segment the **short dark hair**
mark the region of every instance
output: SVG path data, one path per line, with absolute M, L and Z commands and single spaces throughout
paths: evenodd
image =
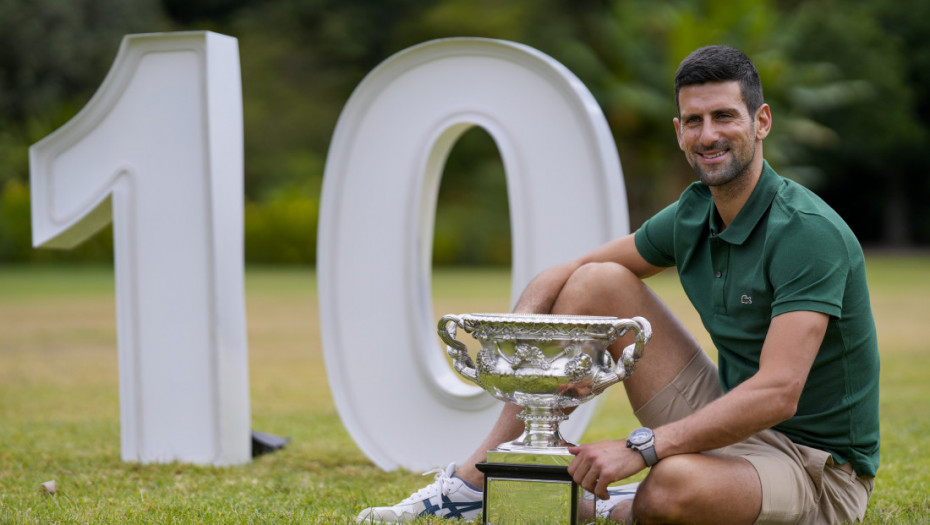
M 714 45 L 700 48 L 693 52 L 681 62 L 675 76 L 675 96 L 676 106 L 680 116 L 679 92 L 682 87 L 713 82 L 738 81 L 740 85 L 741 96 L 751 115 L 764 103 L 761 83 L 757 69 L 747 55 L 735 48 L 721 45 Z

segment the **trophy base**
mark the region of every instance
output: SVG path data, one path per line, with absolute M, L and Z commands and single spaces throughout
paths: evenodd
M 552 524 L 581 525 L 593 523 L 595 519 L 595 501 L 592 495 L 585 499 L 586 492 L 568 474 L 567 467 L 573 458 L 571 454 L 564 454 L 500 451 L 489 451 L 487 461 L 476 466 L 485 474 L 483 506 L 483 525 L 547 525 Z

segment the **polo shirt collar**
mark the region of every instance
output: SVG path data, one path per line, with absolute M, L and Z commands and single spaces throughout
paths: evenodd
M 738 245 L 744 243 L 761 218 L 769 208 L 778 190 L 780 178 L 764 159 L 762 172 L 755 188 L 746 203 L 729 226 L 721 233 L 717 234 L 720 226 L 720 219 L 712 199 L 709 212 L 709 228 L 712 236 L 716 236 L 727 243 Z

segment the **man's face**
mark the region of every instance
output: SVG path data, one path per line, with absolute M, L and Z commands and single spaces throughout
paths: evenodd
M 750 114 L 742 98 L 739 83 L 735 81 L 708 83 L 682 87 L 679 92 L 680 119 L 674 119 L 679 145 L 701 182 L 711 187 L 724 185 L 734 180 L 746 171 L 755 158 L 757 143 L 768 134 L 770 120 L 765 120 L 770 111 L 765 104 L 754 115 Z

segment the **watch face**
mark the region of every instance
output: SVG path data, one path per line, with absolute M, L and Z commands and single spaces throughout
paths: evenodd
M 628 439 L 631 443 L 635 445 L 639 445 L 647 443 L 653 436 L 653 432 L 646 428 L 638 428 L 631 433 Z

